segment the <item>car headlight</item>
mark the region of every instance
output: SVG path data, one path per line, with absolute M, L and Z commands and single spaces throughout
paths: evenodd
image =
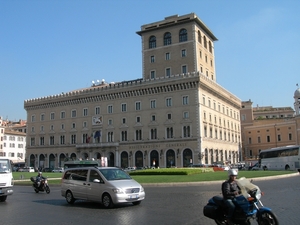
M 114 193 L 118 194 L 122 194 L 125 192 L 121 189 L 117 188 L 113 189 L 112 189 Z
M 140 192 L 144 192 L 144 189 L 141 185 Z

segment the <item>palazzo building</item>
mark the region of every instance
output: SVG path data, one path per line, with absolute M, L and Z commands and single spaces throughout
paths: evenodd
M 104 79 L 93 83 L 88 87 L 61 94 L 33 99 L 24 101 L 24 107 L 27 112 L 27 151 L 26 158 L 28 165 L 36 167 L 50 167 L 63 166 L 65 159 L 92 159 L 99 160 L 103 157 L 107 157 L 109 166 L 132 167 L 186 167 L 192 164 L 235 163 L 240 160 L 241 137 L 240 120 L 241 100 L 217 83 L 215 68 L 214 43 L 217 39 L 207 26 L 193 13 L 181 16 L 176 15 L 168 17 L 161 21 L 143 25 L 137 33 L 141 37 L 142 47 L 142 77 L 132 80 L 111 83 L 107 83 Z
M 266 149 L 291 145 L 300 145 L 300 90 L 298 87 L 294 93 L 294 109 L 290 107 L 282 107 L 262 106 L 252 107 L 252 103 L 251 100 L 242 102 L 241 116 L 242 138 L 242 149 L 241 154 L 244 161 L 258 161 L 260 151 Z

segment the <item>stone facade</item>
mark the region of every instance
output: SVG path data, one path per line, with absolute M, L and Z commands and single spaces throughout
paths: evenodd
M 162 21 L 145 25 L 137 33 L 141 36 L 142 42 L 143 72 L 142 78 L 134 80 L 111 83 L 107 83 L 103 80 L 95 83 L 90 87 L 62 94 L 28 100 L 23 103 L 27 113 L 27 154 L 26 158 L 30 166 L 39 167 L 50 167 L 63 166 L 65 159 L 94 159 L 98 160 L 102 157 L 107 157 L 109 166 L 132 167 L 186 167 L 192 164 L 210 164 L 218 162 L 224 163 L 228 162 L 235 163 L 239 161 L 241 141 L 240 114 L 241 102 L 238 98 L 217 83 L 214 66 L 214 49 L 213 42 L 218 40 L 206 26 L 194 13 L 182 16 L 171 16 Z

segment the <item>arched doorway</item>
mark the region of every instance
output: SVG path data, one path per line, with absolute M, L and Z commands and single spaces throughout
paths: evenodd
M 60 154 L 59 159 L 59 167 L 63 167 L 64 166 L 64 162 L 66 157 L 65 154 L 61 153 L 63 154 Z
M 29 165 L 30 167 L 34 167 L 35 169 L 35 157 L 32 153 L 30 156 L 30 158 L 29 162 L 30 160 Z
M 95 152 L 95 157 L 97 160 L 101 160 L 101 153 L 97 152 L 96 154 Z
M 150 154 L 150 163 L 151 167 L 155 167 L 155 168 L 159 167 L 159 155 L 157 150 L 152 150 Z
M 121 168 L 127 168 L 128 166 L 128 153 L 124 151 L 121 153 Z
M 109 154 L 108 161 L 108 166 L 110 167 L 114 167 L 114 153 L 110 152 Z
M 55 167 L 55 156 L 52 154 L 50 154 L 49 157 L 49 167 L 50 169 L 54 169 Z
M 70 160 L 74 160 L 73 161 L 77 159 L 77 157 L 75 153 L 72 153 L 70 156 Z
M 89 157 L 88 153 L 83 153 L 82 155 L 82 159 L 85 160 L 87 160 Z
M 166 162 L 167 168 L 174 167 L 176 166 L 175 153 L 175 151 L 171 149 L 169 149 L 166 154 Z
M 191 165 L 192 163 L 193 165 L 193 161 L 192 152 L 190 149 L 185 149 L 183 152 L 183 167 L 187 167 Z
M 45 164 L 45 157 L 42 153 L 39 157 L 39 168 L 38 168 L 40 171 L 44 168 Z
M 138 167 L 143 167 L 143 153 L 141 151 L 137 151 L 135 154 L 135 166 Z

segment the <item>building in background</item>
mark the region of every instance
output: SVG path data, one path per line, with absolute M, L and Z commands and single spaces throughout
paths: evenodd
M 137 34 L 141 36 L 142 44 L 142 77 L 134 80 L 108 83 L 103 80 L 94 81 L 90 87 L 61 94 L 33 99 L 25 100 L 24 107 L 27 112 L 27 153 L 26 158 L 31 166 L 41 168 L 63 166 L 64 161 L 72 159 L 92 159 L 99 160 L 103 157 L 107 157 L 109 166 L 132 167 L 186 167 L 192 164 L 237 163 L 240 159 L 241 138 L 240 117 L 241 100 L 218 84 L 215 69 L 214 42 L 218 40 L 209 29 L 195 14 L 191 13 L 183 16 L 176 15 L 168 17 L 161 21 L 143 25 Z
M 21 120 L 18 122 L 14 122 L 7 120 L 3 120 L 0 116 L 0 156 L 8 157 L 16 166 L 25 164 L 26 146 L 26 133 L 23 131 L 26 131 L 26 121 Z
M 300 90 L 298 87 L 294 93 L 294 109 L 290 107 L 274 107 L 270 106 L 258 107 L 252 107 L 252 104 L 251 100 L 242 102 L 241 116 L 242 136 L 242 158 L 246 161 L 257 161 L 261 150 L 290 145 L 300 145 Z

